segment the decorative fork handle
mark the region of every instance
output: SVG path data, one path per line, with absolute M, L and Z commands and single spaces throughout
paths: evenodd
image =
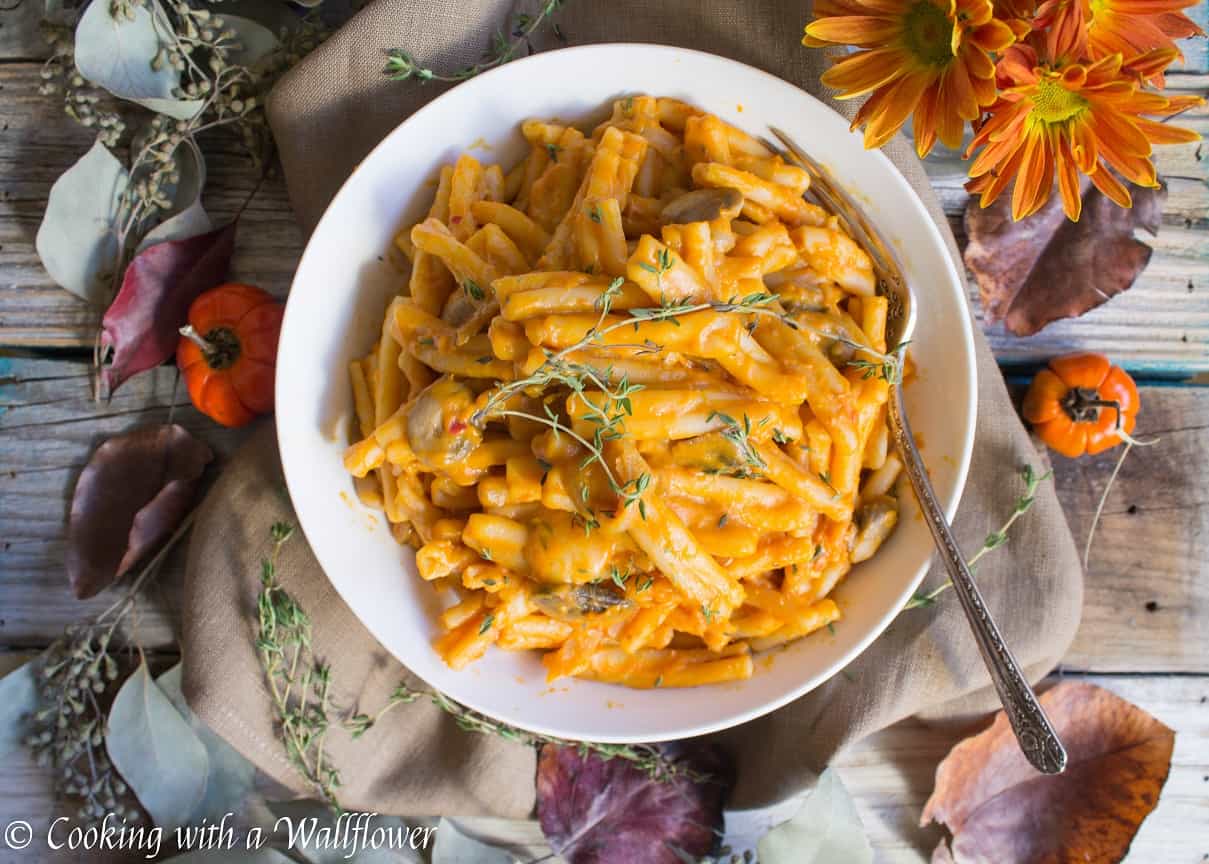
M 982 596 L 948 526 L 946 517 L 936 497 L 908 423 L 903 406 L 901 384 L 895 384 L 888 404 L 891 428 L 898 451 L 903 457 L 906 471 L 938 550 L 948 572 L 1015 735 L 1026 758 L 1039 771 L 1046 774 L 1059 774 L 1066 768 L 1067 754 L 1051 724 L 1003 639 L 986 606 Z

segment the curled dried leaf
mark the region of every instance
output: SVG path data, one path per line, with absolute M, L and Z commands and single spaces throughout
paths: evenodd
M 1175 732 L 1140 708 L 1095 685 L 1066 681 L 1043 694 L 1040 699 L 1068 752 L 1068 769 L 1061 775 L 1048 776 L 1037 773 L 1025 760 L 1002 711 L 988 730 L 958 743 L 938 768 L 935 788 L 923 811 L 921 826 L 933 821 L 946 825 L 953 836 L 950 845 L 940 844 L 933 856 L 933 862 L 995 862 L 999 864 L 1032 864 L 1094 861 L 1108 863 L 1122 860 L 1143 820 L 1155 806 L 1169 772 Z
M 178 424 L 145 426 L 104 441 L 95 451 L 76 482 L 69 521 L 66 567 L 70 583 L 78 599 L 89 598 L 110 585 L 169 537 L 191 508 L 203 469 L 213 459 L 211 449 Z
M 130 376 L 160 364 L 174 355 L 179 341 L 179 328 L 184 325 L 190 305 L 199 294 L 223 281 L 227 273 L 234 246 L 235 222 L 220 229 L 181 240 L 171 240 L 151 246 L 138 253 L 126 269 L 120 291 L 103 318 L 101 345 L 113 351 L 111 362 L 102 369 L 102 380 L 110 393 Z
M 1016 222 L 1012 221 L 1010 196 L 1003 196 L 984 210 L 974 198 L 966 205 L 965 222 L 969 242 L 963 257 L 966 265 L 975 276 L 986 317 L 991 323 L 1002 320 L 1009 331 L 1018 336 L 1032 335 L 1057 319 L 1081 316 L 1131 287 L 1150 259 L 1152 249 L 1133 236 L 1137 227 L 1157 235 L 1166 190 L 1131 186 L 1133 208 L 1122 209 L 1083 179 L 1083 212 L 1079 222 L 1069 222 L 1062 211 L 1061 196 L 1053 195 L 1038 213 Z
M 722 805 L 727 786 L 720 756 L 715 750 L 696 742 L 679 752 L 675 759 L 693 769 L 667 779 L 655 779 L 624 758 L 604 759 L 571 745 L 548 743 L 540 751 L 537 775 L 537 811 L 542 830 L 555 852 L 572 864 L 679 864 L 700 859 L 711 851 L 722 826 Z M 693 779 L 707 774 L 707 779 Z

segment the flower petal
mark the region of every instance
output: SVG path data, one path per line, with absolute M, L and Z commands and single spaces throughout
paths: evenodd
M 865 147 L 871 149 L 881 147 L 898 131 L 917 106 L 924 90 L 936 79 L 927 72 L 915 72 L 904 76 L 885 90 L 880 91 L 877 95 L 882 97 L 876 110 L 871 112 L 865 130 Z
M 1089 176 L 1093 184 L 1106 196 L 1123 208 L 1131 208 L 1132 200 L 1129 190 L 1113 176 L 1106 166 L 1101 164 Z
M 875 16 L 843 16 L 816 20 L 807 26 L 806 33 L 811 38 L 830 43 L 854 45 L 860 47 L 875 47 L 884 45 L 903 32 L 903 22 Z
M 888 84 L 904 74 L 903 64 L 906 59 L 898 49 L 883 49 L 862 51 L 840 60 L 822 75 L 821 80 L 824 85 L 840 91 L 839 98 L 853 98 Z
M 1069 142 L 1065 136 L 1060 136 L 1058 144 L 1058 151 L 1057 168 L 1059 189 L 1062 197 L 1064 211 L 1069 220 L 1078 221 L 1081 214 L 1082 200 L 1077 167 L 1071 151 Z

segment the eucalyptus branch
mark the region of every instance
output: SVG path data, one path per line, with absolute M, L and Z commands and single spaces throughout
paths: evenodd
M 424 83 L 432 81 L 450 83 L 464 81 L 481 73 L 505 64 L 516 58 L 523 48 L 532 53 L 531 39 L 544 24 L 565 4 L 566 0 L 543 0 L 539 9 L 533 15 L 522 13 L 515 16 L 509 37 L 498 31 L 493 38 L 491 48 L 483 61 L 447 74 L 442 74 L 420 64 L 410 52 L 402 48 L 393 48 L 386 51 L 387 61 L 382 73 L 393 80 L 403 81 L 414 79 Z M 563 37 L 556 24 L 551 21 L 550 25 L 555 36 L 562 42 Z
M 1030 510 L 1034 503 L 1036 492 L 1041 482 L 1051 477 L 1052 471 L 1038 476 L 1032 466 L 1027 463 L 1021 471 L 1021 476 L 1027 486 L 1024 492 L 1016 501 L 1011 514 L 999 530 L 988 534 L 981 548 L 966 563 L 972 572 L 979 561 L 988 553 L 1004 545 L 1007 541 L 1008 532 L 1018 519 Z M 948 581 L 927 593 L 918 592 L 909 600 L 903 609 L 913 609 L 931 606 L 935 604 L 939 595 L 952 586 L 952 582 Z
M 115 602 L 89 621 L 72 625 L 46 652 L 38 672 L 39 708 L 33 715 L 31 732 L 24 741 L 40 765 L 54 768 L 56 792 L 81 801 L 76 817 L 85 822 L 99 822 L 109 813 L 133 823 L 142 817 L 126 786 L 109 760 L 105 743 L 106 715 L 103 702 L 119 677 L 121 666 L 116 655 L 115 631 L 134 606 L 143 586 L 158 573 L 164 560 L 189 529 L 197 511 L 189 513 L 150 560 L 138 572 Z

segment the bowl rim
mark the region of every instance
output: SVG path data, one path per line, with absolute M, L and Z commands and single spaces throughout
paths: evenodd
M 761 85 L 793 93 L 846 120 L 835 108 L 797 85 L 757 67 L 710 52 L 662 44 L 641 42 L 602 42 L 548 50 L 498 66 L 450 88 L 400 120 L 352 169 L 327 205 L 308 238 L 292 279 L 281 328 L 283 340 L 290 327 L 294 288 L 315 250 L 314 239 L 334 217 L 333 211 L 366 165 L 380 157 L 409 126 L 436 110 L 455 93 L 461 98 L 488 87 L 495 77 L 513 73 L 516 67 L 555 63 L 568 54 L 608 53 L 622 51 L 641 51 L 664 55 L 668 63 L 685 55 L 737 69 L 760 80 Z M 960 325 L 959 343 L 963 349 L 968 385 L 963 401 L 968 405 L 968 418 L 955 461 L 953 489 L 943 508 L 947 520 L 952 523 L 966 489 L 978 419 L 977 348 L 964 280 L 953 259 L 950 247 L 924 202 L 899 169 L 880 149 L 866 152 L 867 156 L 883 163 L 899 190 L 916 211 L 941 252 L 948 286 L 956 296 Z M 722 731 L 764 716 L 809 693 L 841 672 L 885 632 L 927 575 L 933 559 L 929 555 L 883 614 L 852 646 L 820 672 L 803 679 L 776 697 L 708 722 L 684 722 L 675 730 L 646 735 L 628 733 L 592 735 L 590 740 L 603 743 L 632 744 L 681 739 Z M 589 740 L 564 730 L 502 716 L 498 708 L 485 707 L 477 698 L 459 692 L 457 701 L 478 713 L 530 732 L 571 740 Z M 445 692 L 443 688 L 416 672 L 383 641 L 357 611 L 343 587 L 330 577 L 317 549 L 310 546 L 322 573 L 356 617 L 386 652 L 436 691 Z M 294 500 L 294 487 L 285 455 L 292 426 L 275 421 L 278 448 L 285 485 L 304 537 L 308 532 Z M 282 385 L 283 376 L 279 366 L 275 378 L 275 396 Z

